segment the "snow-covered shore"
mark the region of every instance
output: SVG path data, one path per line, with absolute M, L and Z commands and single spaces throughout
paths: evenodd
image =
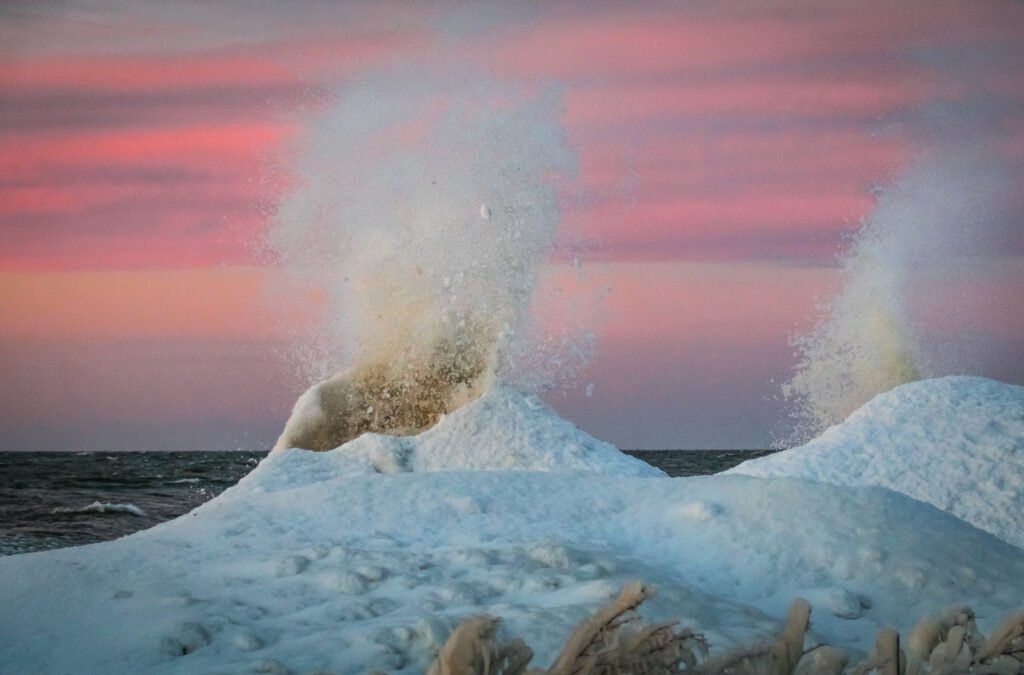
M 483 611 L 502 617 L 508 634 L 522 637 L 536 650 L 535 664 L 548 664 L 575 623 L 613 596 L 627 580 L 642 579 L 659 590 L 643 611 L 649 620 L 676 618 L 705 633 L 715 650 L 774 635 L 792 597 L 803 595 L 813 604 L 813 638 L 865 652 L 880 625 L 909 629 L 918 617 L 958 601 L 973 605 L 984 631 L 1024 600 L 1024 551 L 930 505 L 884 488 L 832 485 L 795 478 L 761 478 L 737 475 L 671 479 L 576 430 L 536 400 L 499 387 L 419 436 L 402 439 L 367 435 L 327 454 L 295 450 L 273 454 L 236 486 L 184 517 L 110 543 L 0 558 L 0 671 L 21 673 L 204 672 L 422 672 L 457 621 Z

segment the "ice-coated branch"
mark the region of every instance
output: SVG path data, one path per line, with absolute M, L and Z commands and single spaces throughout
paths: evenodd
M 552 675 L 570 675 L 592 672 L 597 663 L 601 650 L 608 650 L 616 629 L 634 618 L 631 614 L 650 594 L 650 590 L 639 582 L 634 582 L 624 587 L 617 598 L 600 610 L 590 619 L 581 623 L 573 632 L 548 672 Z
M 1009 617 L 1000 624 L 981 648 L 977 658 L 982 662 L 1002 656 L 1012 657 L 1018 661 L 1024 661 L 1024 613 L 1019 613 Z
M 670 675 L 689 672 L 699 675 L 1024 675 L 1024 613 L 1013 614 L 1001 623 L 987 640 L 977 629 L 973 610 L 958 605 L 917 621 L 902 650 L 900 633 L 890 627 L 879 630 L 873 650 L 866 659 L 847 669 L 848 655 L 842 650 L 825 644 L 803 652 L 804 638 L 810 626 L 811 605 L 800 597 L 791 604 L 784 626 L 775 641 L 740 646 L 712 659 L 703 635 L 670 623 L 640 626 L 635 611 L 652 592 L 637 581 L 624 587 L 618 597 L 575 628 L 550 669 L 526 669 L 534 653 L 519 639 L 500 645 L 495 641 L 499 620 L 485 615 L 463 620 L 443 646 L 427 675 Z
M 849 656 L 844 650 L 828 645 L 822 645 L 807 652 L 800 661 L 793 675 L 842 675 L 849 661 Z
M 637 628 L 634 611 L 651 593 L 650 589 L 637 582 L 624 587 L 617 598 L 579 625 L 572 633 L 550 669 L 526 669 L 534 653 L 519 639 L 500 646 L 496 642 L 497 619 L 486 616 L 472 617 L 463 621 L 449 637 L 429 670 L 428 675 L 667 675 L 696 671 L 699 657 L 706 660 L 708 652 L 703 636 L 688 629 L 676 630 L 674 622 Z
M 791 604 L 783 630 L 775 641 L 747 646 L 742 646 L 727 653 L 722 657 L 707 662 L 700 670 L 701 674 L 712 675 L 741 674 L 790 675 L 795 672 L 803 654 L 804 636 L 809 626 L 811 607 L 805 599 L 798 598 Z
M 467 618 L 454 630 L 438 654 L 427 675 L 523 675 L 526 666 L 532 658 L 534 652 L 519 638 L 501 646 L 496 641 L 497 627 L 501 620 L 485 615 Z

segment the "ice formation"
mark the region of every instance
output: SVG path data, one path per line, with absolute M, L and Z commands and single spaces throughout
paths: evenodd
M 1024 410 L 1024 387 L 973 377 L 953 376 L 907 384 L 872 399 L 843 422 L 801 447 L 745 462 L 730 472 L 766 477 L 795 477 L 838 485 L 885 487 L 938 507 L 1012 544 L 1024 548 Z
M 13 672 L 104 673 L 128 668 L 136 672 L 424 672 L 460 621 L 484 612 L 503 617 L 502 632 L 520 637 L 536 651 L 535 663 L 552 664 L 571 629 L 631 581 L 639 578 L 657 590 L 643 613 L 652 621 L 677 619 L 704 633 L 716 654 L 734 645 L 774 640 L 793 597 L 806 597 L 815 612 L 811 636 L 864 656 L 881 626 L 911 627 L 920 616 L 962 601 L 975 607 L 986 634 L 1024 598 L 1024 551 L 920 501 L 887 489 L 835 486 L 798 479 L 728 475 L 670 480 L 586 436 L 529 397 L 500 387 L 419 435 L 392 437 L 369 434 L 327 453 L 292 450 L 272 454 L 240 483 L 186 516 L 110 543 L 0 558 L 0 663 Z M 937 423 L 949 410 L 939 409 L 935 419 L 918 420 L 920 428 Z

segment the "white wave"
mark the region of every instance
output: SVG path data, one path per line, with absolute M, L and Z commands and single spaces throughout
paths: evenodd
M 148 515 L 142 508 L 130 503 L 106 503 L 95 501 L 90 504 L 82 507 L 58 507 L 53 510 L 53 513 L 126 513 L 139 517 L 148 517 Z

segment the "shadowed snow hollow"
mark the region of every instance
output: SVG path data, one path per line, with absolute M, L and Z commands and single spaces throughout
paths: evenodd
M 1024 388 L 977 377 L 948 377 L 907 384 L 880 395 L 806 445 L 741 464 L 729 472 L 766 477 L 793 476 L 836 485 L 868 485 L 888 488 L 934 505 L 1017 546 L 1024 548 L 1024 401 Z
M 582 471 L 592 473 L 638 476 L 664 476 L 662 472 L 642 461 L 626 455 L 610 444 L 597 440 L 563 419 L 537 398 L 501 384 L 494 386 L 482 396 L 445 416 L 433 427 L 415 436 L 396 436 L 367 433 L 332 450 L 332 463 L 349 473 L 462 470 Z M 294 450 L 281 457 L 272 454 L 268 462 L 310 463 L 303 451 Z M 324 466 L 320 461 L 310 465 Z

